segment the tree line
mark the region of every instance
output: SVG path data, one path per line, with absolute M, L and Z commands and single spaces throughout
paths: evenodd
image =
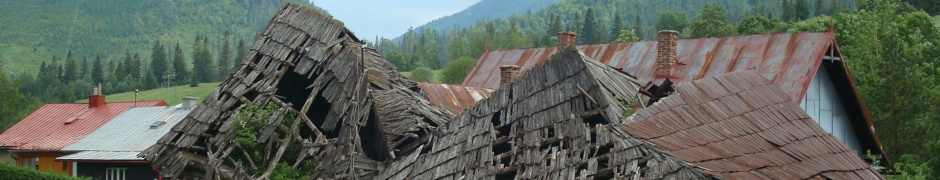
M 196 35 L 192 48 L 184 50 L 179 43 L 172 45 L 156 41 L 149 50 L 151 57 L 143 57 L 129 49 L 125 49 L 123 57 L 115 59 L 105 59 L 99 54 L 80 55 L 68 50 L 63 58 L 54 55 L 50 61 L 41 61 L 40 70 L 34 73 L 22 72 L 10 78 L 4 75 L 0 78 L 0 90 L 5 98 L 0 99 L 2 106 L 0 110 L 4 114 L 0 120 L 0 131 L 10 126 L 43 103 L 67 103 L 87 98 L 92 92 L 92 88 L 100 84 L 104 95 L 137 90 L 144 90 L 181 85 L 196 86 L 200 83 L 221 81 L 241 65 L 241 61 L 247 52 L 247 46 L 243 39 L 233 44 L 231 34 L 227 33 L 222 36 L 222 46 L 211 46 L 209 35 Z

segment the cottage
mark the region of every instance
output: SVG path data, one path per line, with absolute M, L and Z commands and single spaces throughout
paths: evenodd
M 770 80 L 807 113 L 817 124 L 861 155 L 868 151 L 880 157 L 884 152 L 871 120 L 849 73 L 838 45 L 832 32 L 809 32 L 694 39 L 678 39 L 675 31 L 662 31 L 657 41 L 626 43 L 583 45 L 575 47 L 589 57 L 634 76 L 641 82 L 653 82 L 658 86 L 668 78 L 671 82 L 684 82 L 716 76 L 738 71 L 753 70 Z M 515 65 L 520 67 L 523 72 L 544 61 L 562 49 L 558 47 L 503 50 L 483 52 L 473 69 L 469 71 L 462 84 L 463 86 L 485 88 L 498 88 L 500 79 L 498 67 L 506 65 Z M 570 46 L 577 34 L 563 31 L 559 36 L 559 46 Z M 882 162 L 891 163 L 886 158 Z
M 184 118 L 192 109 L 196 102 L 194 97 L 185 97 L 180 105 L 169 106 L 134 107 L 125 111 L 80 140 L 61 149 L 63 151 L 76 152 L 72 154 L 56 158 L 56 160 L 71 163 L 74 175 L 99 179 L 158 179 L 157 173 L 144 158 L 138 157 L 139 153 L 154 144 L 174 126 Z
M 0 135 L 0 151 L 8 154 L 16 160 L 15 164 L 18 166 L 55 172 L 60 174 L 73 175 L 73 164 L 55 160 L 59 157 L 73 153 L 61 149 L 78 141 L 119 114 L 132 107 L 161 106 L 168 105 L 163 101 L 117 102 L 105 102 L 105 95 L 101 95 L 97 89 L 95 94 L 89 97 L 89 103 L 51 104 L 44 105 L 8 129 Z

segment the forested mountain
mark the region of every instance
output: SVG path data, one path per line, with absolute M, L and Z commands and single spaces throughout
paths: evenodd
M 254 34 L 261 30 L 273 13 L 285 1 L 279 0 L 224 0 L 202 1 L 180 0 L 96 0 L 92 1 L 19 0 L 15 1 L 0 1 L 0 55 L 0 63 L 7 68 L 7 74 L 17 74 L 21 72 L 38 70 L 41 62 L 48 62 L 55 56 L 63 58 L 70 49 L 78 57 L 92 56 L 100 53 L 103 59 L 108 60 L 120 58 L 128 48 L 133 53 L 141 52 L 143 57 L 149 57 L 149 48 L 158 40 L 171 45 L 178 43 L 184 47 L 191 47 L 197 34 L 206 35 L 212 40 L 220 40 L 226 31 L 232 32 L 234 39 L 243 39 L 252 40 Z M 213 44 L 221 44 L 221 41 L 209 41 Z
M 500 0 L 481 0 L 475 4 L 455 14 L 439 18 L 431 21 L 423 25 L 413 28 L 416 29 L 424 29 L 429 28 L 438 31 L 447 31 L 453 29 L 455 26 L 461 28 L 470 26 L 478 20 L 484 20 L 507 17 L 513 14 L 522 14 L 528 11 L 535 11 L 548 5 L 561 1 L 559 0 L 514 0 L 510 1 Z M 399 40 L 401 37 L 395 38 Z

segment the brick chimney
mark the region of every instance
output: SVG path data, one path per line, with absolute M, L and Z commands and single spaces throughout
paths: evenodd
M 557 46 L 560 47 L 574 46 L 576 43 L 577 33 L 569 31 L 558 32 L 557 42 Z
M 107 103 L 106 102 L 105 96 L 101 94 L 101 86 L 99 82 L 98 86 L 93 88 L 93 94 L 89 96 L 89 100 L 88 104 L 89 108 L 94 108 L 102 106 Z
M 671 30 L 663 30 L 658 33 L 657 51 L 657 55 L 655 65 L 655 78 L 670 78 L 672 74 L 672 70 L 677 60 L 677 52 L 678 32 Z
M 182 100 L 181 105 L 183 109 L 192 109 L 196 104 L 196 102 L 197 98 L 188 95 L 182 98 Z
M 500 86 L 510 83 L 516 78 L 519 74 L 520 67 L 516 65 L 502 65 L 504 66 L 500 66 Z

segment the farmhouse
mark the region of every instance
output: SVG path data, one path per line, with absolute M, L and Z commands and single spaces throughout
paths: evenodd
M 61 149 L 63 151 L 76 152 L 72 154 L 56 158 L 56 160 L 72 164 L 73 175 L 81 177 L 90 177 L 98 179 L 158 179 L 157 173 L 143 158 L 136 156 L 142 151 L 154 144 L 174 126 L 182 120 L 192 109 L 196 102 L 194 97 L 185 97 L 180 105 L 169 106 L 134 107 L 125 111 L 80 140 Z
M 164 101 L 116 102 L 106 102 L 105 97 L 96 90 L 94 95 L 89 96 L 89 103 L 49 104 L 44 105 L 8 129 L 0 135 L 0 155 L 13 157 L 17 166 L 51 171 L 61 174 L 72 175 L 74 168 L 73 164 L 56 160 L 56 158 L 73 153 L 62 149 L 67 146 L 73 144 L 126 110 L 133 107 L 168 106 Z

